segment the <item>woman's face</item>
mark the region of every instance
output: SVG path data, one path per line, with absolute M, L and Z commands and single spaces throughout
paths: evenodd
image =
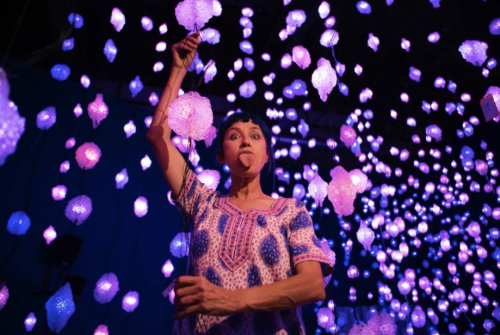
M 238 175 L 244 177 L 250 177 L 259 174 L 263 167 L 269 160 L 266 141 L 261 128 L 251 121 L 245 122 L 239 121 L 230 126 L 225 132 L 222 145 L 222 149 L 217 155 L 219 160 L 229 166 L 232 174 Z

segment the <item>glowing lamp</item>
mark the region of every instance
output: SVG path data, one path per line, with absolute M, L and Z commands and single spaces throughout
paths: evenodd
M 332 309 L 331 309 L 327 307 L 323 307 L 318 310 L 317 315 L 317 320 L 318 326 L 319 326 L 327 330 L 331 329 L 330 328 L 335 326 L 335 317 L 333 313 Z
M 203 30 L 202 33 L 203 40 L 210 44 L 214 45 L 219 43 L 220 41 L 220 33 L 217 29 L 211 28 L 207 28 Z
M 297 9 L 299 10 L 293 10 L 289 12 L 286 18 L 286 21 L 287 25 L 292 27 L 299 28 L 306 20 L 306 14 L 303 10 Z
M 290 157 L 296 160 L 300 157 L 301 153 L 301 148 L 299 144 L 295 143 L 293 143 L 290 148 L 289 153 Z
M 206 169 L 197 175 L 198 178 L 204 185 L 213 190 L 216 190 L 218 185 L 220 181 L 221 176 L 219 172 L 220 171 Z
M 355 169 L 349 172 L 352 182 L 356 188 L 357 193 L 363 193 L 366 189 L 368 186 L 368 177 L 359 169 Z
M 113 272 L 109 273 L 106 273 L 102 275 L 96 283 L 96 286 L 93 293 L 94 294 L 94 298 L 97 302 L 102 304 L 110 302 L 114 298 L 116 294 L 119 290 L 119 282 L 117 276 Z
M 141 196 L 137 198 L 134 203 L 134 212 L 136 216 L 140 218 L 146 215 L 148 211 L 148 203 L 147 198 Z
M 368 227 L 364 221 L 360 221 L 360 226 L 356 234 L 358 240 L 363 246 L 366 251 L 370 251 L 371 249 L 371 245 L 373 241 L 375 238 L 375 233 Z
M 111 23 L 114 27 L 117 32 L 120 32 L 123 28 L 126 22 L 126 21 L 125 17 L 123 13 L 120 9 L 115 7 L 112 11 L 110 21 Z
M 82 28 L 84 24 L 84 20 L 82 16 L 80 14 L 76 13 L 70 13 L 68 16 L 68 22 L 72 25 L 74 29 L 78 29 Z
M 130 138 L 136 131 L 136 127 L 133 121 L 131 120 L 129 120 L 124 126 L 124 128 L 123 128 L 127 138 Z
M 214 13 L 214 4 L 212 0 L 184 0 L 179 2 L 175 9 L 175 15 L 179 24 L 185 27 L 189 31 L 197 31 L 203 27 L 210 19 Z
M 136 98 L 135 97 L 144 87 L 143 83 L 142 85 L 141 77 L 137 76 L 135 76 L 134 80 L 132 80 L 128 86 L 128 90 L 129 88 L 131 95 L 132 93 L 132 98 Z
M 313 85 L 317 90 L 320 97 L 323 102 L 326 102 L 328 96 L 335 86 L 337 82 L 337 76 L 335 71 L 328 60 L 324 58 L 320 58 L 317 63 L 317 69 L 313 72 L 311 81 Z
M 162 267 L 162 272 L 166 278 L 169 278 L 174 270 L 174 267 L 170 259 L 168 259 L 164 264 Z
M 154 25 L 152 19 L 146 16 L 144 16 L 141 18 L 141 22 L 142 28 L 146 31 L 150 31 L 153 29 Z
M 354 205 L 353 205 L 356 195 L 356 188 L 352 182 L 351 178 L 348 172 L 341 166 L 338 166 L 333 169 L 331 173 L 332 179 L 328 185 L 327 189 L 328 197 L 332 204 L 336 213 L 340 215 L 345 216 L 352 214 L 354 211 Z
M 7 157 L 15 152 L 17 144 L 21 136 L 24 132 L 25 126 L 25 119 L 19 115 L 17 106 L 13 102 L 8 99 L 8 83 L 6 77 L 4 77 L 4 73 L 0 67 L 0 91 L 0 167 L 4 164 Z
M 397 285 L 399 290 L 401 294 L 406 295 L 411 291 L 412 287 L 411 283 L 405 278 L 401 278 L 403 279 L 400 279 Z
M 150 168 L 152 163 L 152 162 L 148 155 L 147 154 L 141 159 L 140 163 L 143 171 L 144 171 Z
M 47 322 L 48 326 L 52 332 L 59 333 L 65 326 L 70 317 L 72 316 L 75 311 L 75 305 L 73 299 L 72 291 L 69 283 L 64 284 L 54 295 L 49 298 L 45 304 L 45 308 L 47 312 Z
M 106 325 L 102 324 L 100 325 L 98 325 L 93 334 L 94 335 L 109 335 L 108 327 Z
M 189 247 L 190 233 L 187 233 L 181 232 L 177 234 L 176 234 L 172 240 L 170 244 L 170 251 L 172 255 L 178 258 L 181 258 L 187 256 L 189 251 Z
M 420 328 L 424 327 L 426 322 L 426 318 L 425 313 L 421 307 L 417 305 L 414 310 L 411 314 L 411 319 L 413 324 L 416 328 Z
M 26 213 L 22 211 L 20 211 L 12 213 L 8 220 L 7 225 L 7 229 L 11 234 L 19 236 L 24 235 L 25 235 L 29 228 L 30 228 L 31 222 L 29 217 Z
M 127 312 L 129 313 L 134 311 L 137 307 L 139 303 L 139 296 L 138 292 L 134 291 L 130 291 L 123 297 L 122 302 L 122 309 Z
M 359 1 L 356 3 L 356 7 L 359 12 L 360 13 L 366 15 L 372 14 L 371 13 L 371 5 L 366 1 Z
M 318 8 L 318 12 L 321 19 L 323 19 L 327 18 L 330 12 L 330 5 L 327 1 L 323 1 Z
M 9 296 L 9 291 L 7 285 L 3 284 L 5 283 L 0 283 L 0 311 L 4 308 L 8 300 Z
M 240 85 L 239 90 L 240 96 L 241 96 L 245 98 L 249 98 L 253 96 L 255 94 L 256 90 L 256 86 L 254 81 L 252 80 L 250 80 L 245 82 Z
M 489 30 L 492 35 L 500 35 L 500 18 L 496 18 L 492 20 L 489 26 Z
M 113 63 L 116 57 L 118 50 L 112 39 L 111 38 L 106 41 L 103 51 L 105 56 L 109 63 Z
M 69 138 L 66 142 L 65 145 L 65 147 L 66 149 L 70 149 L 74 147 L 76 143 L 76 141 L 74 137 Z
M 43 236 L 47 245 L 48 245 L 57 237 L 57 233 L 52 225 L 48 225 L 50 226 L 46 228 L 43 233 Z
M 127 183 L 129 179 L 128 175 L 127 170 L 126 168 L 123 168 L 115 177 L 116 188 L 119 189 L 123 189 L 124 187 Z
M 299 126 L 297 127 L 299 132 L 304 139 L 306 137 L 308 133 L 310 128 L 308 124 L 303 120 L 305 119 L 300 119 Z
M 85 195 L 81 195 L 74 198 L 69 201 L 67 206 L 65 210 L 65 216 L 71 221 L 77 225 L 80 225 L 88 218 L 92 211 L 92 201 L 89 197 Z
M 304 47 L 300 45 L 293 47 L 292 52 L 292 58 L 295 63 L 302 69 L 306 69 L 311 63 L 311 57 L 309 51 Z
M 46 130 L 50 128 L 55 124 L 56 120 L 56 111 L 55 107 L 51 106 L 49 106 L 37 114 L 37 120 L 36 118 L 37 127 L 42 130 Z
M 73 111 L 74 115 L 78 118 L 79 117 L 83 114 L 83 110 L 81 106 L 82 105 L 78 103 L 74 108 Z
M 292 195 L 295 199 L 300 200 L 305 196 L 305 188 L 302 184 L 298 183 L 299 184 L 294 185 L 292 193 Z
M 57 201 L 65 199 L 67 191 L 67 190 L 66 186 L 62 185 L 58 185 L 54 187 L 53 186 L 51 193 L 52 191 L 52 196 L 55 201 Z
M 87 108 L 88 114 L 92 121 L 94 130 L 98 125 L 99 125 L 101 121 L 105 119 L 108 115 L 108 107 L 103 100 L 103 98 L 102 94 L 97 94 L 95 100 L 89 104 Z
M 98 163 L 101 156 L 101 152 L 99 148 L 95 143 L 91 142 L 86 142 L 78 147 L 75 153 L 75 158 L 77 162 L 81 169 L 86 170 L 91 169 Z
M 69 171 L 70 167 L 70 162 L 66 160 L 67 161 L 62 162 L 60 165 L 59 171 L 62 173 L 67 173 L 65 172 Z
M 442 131 L 441 129 L 438 125 L 434 124 L 427 126 L 425 130 L 426 131 L 426 135 L 436 140 L 436 142 L 442 141 L 441 140 L 442 135 Z
M 320 38 L 320 44 L 325 47 L 330 48 L 338 44 L 339 38 L 339 34 L 336 30 L 330 29 L 326 29 L 322 34 Z M 342 73 L 339 73 L 340 76 L 342 76 Z
M 64 40 L 62 44 L 62 50 L 65 51 L 70 51 L 74 49 L 74 38 L 71 38 Z
M 347 147 L 351 147 L 355 142 L 357 137 L 356 131 L 350 126 L 344 124 L 344 125 L 341 126 L 340 133 L 340 139 Z
M 379 51 L 378 50 L 378 47 L 380 43 L 379 38 L 371 33 L 369 33 L 369 37 L 367 43 L 368 47 L 369 47 L 375 52 Z
M 37 320 L 34 313 L 32 312 L 30 312 L 24 321 L 25 328 L 27 332 L 31 332 L 36 324 Z
M 318 205 L 322 206 L 323 202 L 327 195 L 327 189 L 328 183 L 327 183 L 323 180 L 319 174 L 315 174 L 313 178 L 310 181 L 308 187 L 308 191 L 309 193 L 315 201 L 315 204 Z
M 482 66 L 486 60 L 487 56 L 486 52 L 488 48 L 488 44 L 485 42 L 474 40 L 465 40 L 460 46 L 458 50 L 461 54 L 464 59 L 475 66 Z
M 213 121 L 213 114 L 209 99 L 201 96 L 196 92 L 190 91 L 172 101 L 169 112 L 168 123 L 172 130 L 182 137 L 188 137 L 197 140 L 203 140 L 206 134 Z
M 70 67 L 64 64 L 57 64 L 52 67 L 50 71 L 53 78 L 59 81 L 63 81 L 67 79 L 70 75 L 71 71 Z

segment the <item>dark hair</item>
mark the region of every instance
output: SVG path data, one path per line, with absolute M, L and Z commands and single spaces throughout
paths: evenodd
M 264 166 L 262 170 L 266 171 L 266 175 L 272 174 L 274 169 L 274 155 L 271 138 L 272 138 L 271 132 L 267 124 L 263 121 L 261 117 L 256 114 L 245 112 L 235 112 L 229 116 L 224 119 L 220 126 L 218 131 L 216 140 L 217 146 L 217 152 L 222 151 L 222 146 L 224 138 L 226 132 L 234 123 L 239 122 L 251 122 L 260 127 L 265 139 L 267 147 L 268 161 Z

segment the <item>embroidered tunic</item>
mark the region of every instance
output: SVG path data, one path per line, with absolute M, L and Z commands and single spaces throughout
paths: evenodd
M 210 189 L 202 184 L 190 169 L 187 176 L 185 186 L 176 200 L 178 207 L 192 220 L 193 226 L 189 250 L 190 264 L 189 269 L 190 275 L 202 275 L 214 284 L 230 290 L 243 289 L 273 283 L 287 278 L 295 274 L 295 266 L 302 261 L 315 260 L 321 263 L 324 276 L 332 271 L 332 266 L 314 232 L 312 221 L 303 203 L 295 199 L 277 198 L 269 209 L 251 209 L 243 211 L 230 203 L 228 197 Z M 185 318 L 175 323 L 174 332 L 181 334 L 305 334 L 299 308 L 267 312 L 248 312 L 226 316 L 213 316 L 201 314 Z

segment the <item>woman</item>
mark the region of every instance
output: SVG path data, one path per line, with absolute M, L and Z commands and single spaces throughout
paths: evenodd
M 275 199 L 263 193 L 260 183 L 260 174 L 265 165 L 272 160 L 272 154 L 269 128 L 257 116 L 249 114 L 234 114 L 225 121 L 219 131 L 217 159 L 230 168 L 231 187 L 228 195 L 222 195 L 205 187 L 187 167 L 186 162 L 171 141 L 171 130 L 167 124 L 168 106 L 175 97 L 195 55 L 199 42 L 199 34 L 195 33 L 172 46 L 173 62 L 170 76 L 148 132 L 148 137 L 163 172 L 180 209 L 191 218 L 193 229 L 190 244 L 190 264 L 189 275 L 179 277 L 175 284 L 176 306 L 176 331 L 185 334 L 207 334 L 211 333 L 232 334 L 305 334 L 299 307 L 304 304 L 325 299 L 323 276 L 333 270 L 314 232 L 311 219 L 304 205 L 294 199 L 279 198 Z

